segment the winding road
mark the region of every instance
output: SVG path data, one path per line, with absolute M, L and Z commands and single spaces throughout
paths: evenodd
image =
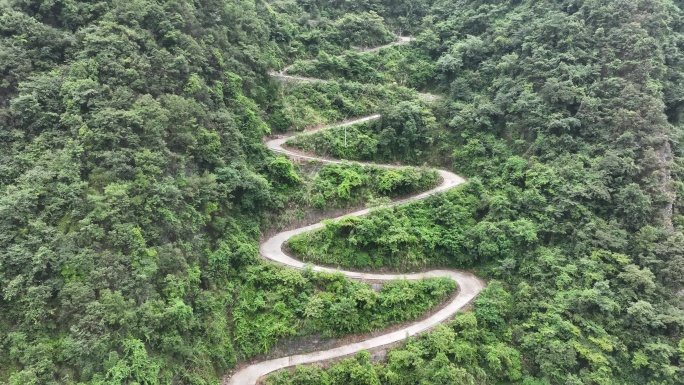
M 362 341 L 327 350 L 269 360 L 250 365 L 236 372 L 229 378 L 224 378 L 223 385 L 255 385 L 260 377 L 277 370 L 297 365 L 308 364 L 348 356 L 361 351 L 380 347 L 400 341 L 430 329 L 448 319 L 471 301 L 485 286 L 484 282 L 470 273 L 458 270 L 435 270 L 413 274 L 378 274 L 348 271 L 306 264 L 290 257 L 282 249 L 282 245 L 292 236 L 323 227 L 322 222 L 312 225 L 278 233 L 261 244 L 260 253 L 265 258 L 296 269 L 309 269 L 320 272 L 340 273 L 351 279 L 377 281 L 387 281 L 400 279 L 419 280 L 424 278 L 447 277 L 454 280 L 458 285 L 458 294 L 448 303 L 435 313 L 426 318 L 399 330 Z M 419 200 L 455 187 L 465 182 L 465 179 L 447 170 L 438 170 L 442 180 L 439 185 L 430 190 L 402 200 L 392 201 L 391 206 Z M 294 158 L 314 160 L 324 163 L 341 163 L 345 161 L 325 159 L 292 151 L 283 146 L 289 136 L 270 139 L 266 142 L 267 148 Z M 323 127 L 310 131 L 305 134 L 336 127 L 351 125 L 380 118 L 379 113 L 368 116 Z M 369 213 L 371 209 L 366 209 L 331 219 L 338 220 L 347 216 L 360 216 Z M 412 38 L 400 38 L 396 44 L 408 43 Z M 394 165 L 372 164 L 380 167 L 396 168 L 401 166 Z M 277 72 L 274 76 L 289 76 Z M 377 48 L 367 51 L 375 52 Z M 311 81 L 308 77 L 303 81 Z M 360 163 L 366 165 L 370 163 Z

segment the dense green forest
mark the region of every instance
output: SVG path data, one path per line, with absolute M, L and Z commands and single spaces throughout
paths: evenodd
M 380 292 L 339 276 L 295 271 L 262 262 L 257 253 L 261 235 L 327 211 L 374 204 L 434 186 L 437 176 L 427 168 L 383 170 L 354 165 L 296 164 L 265 149 L 261 137 L 272 132 L 303 129 L 378 112 L 380 119 L 348 128 L 346 146 L 338 129 L 294 138 L 288 145 L 315 153 L 341 158 L 448 167 L 470 180 L 462 188 L 405 206 L 376 209 L 369 217 L 345 220 L 290 240 L 289 248 L 305 260 L 340 266 L 405 270 L 441 265 L 474 270 L 489 282 L 469 312 L 389 352 L 385 360 L 371 363 L 366 352 L 324 368 L 303 367 L 270 376 L 269 385 L 358 384 L 684 384 L 684 149 L 684 1 L 676 0 L 392 0 L 156 0 L 75 1 L 0 0 L 0 384 L 215 384 L 239 360 L 268 352 L 279 340 L 308 335 L 336 336 L 384 329 L 389 324 L 417 318 L 455 289 L 449 280 L 387 283 Z M 316 83 L 277 82 L 267 73 L 288 67 L 289 72 L 330 80 Z M 360 50 L 393 42 L 397 34 L 416 38 L 410 43 L 363 54 Z M 415 90 L 441 94 L 441 99 L 425 104 Z
M 282 51 L 276 36 L 284 30 L 267 3 L 248 1 L 128 1 L 76 2 L 13 1 L 0 3 L 0 254 L 0 384 L 103 383 L 215 383 L 237 360 L 267 352 L 279 339 L 309 334 L 338 335 L 383 329 L 389 324 L 418 317 L 454 290 L 453 282 L 440 280 L 387 285 L 379 292 L 340 277 L 297 272 L 266 264 L 258 258 L 257 243 L 263 232 L 326 210 L 361 206 L 429 188 L 439 181 L 434 171 L 423 169 L 380 170 L 352 165 L 324 166 L 292 163 L 265 150 L 261 137 L 272 129 L 289 128 L 286 93 L 297 99 L 297 91 L 285 90 L 268 78 L 267 69 L 277 66 Z M 312 109 L 317 115 L 309 124 L 340 119 L 344 114 L 363 114 L 363 101 L 413 97 L 407 89 L 346 85 L 320 91 L 335 101 L 343 88 L 350 103 Z M 353 29 L 354 20 L 339 24 Z

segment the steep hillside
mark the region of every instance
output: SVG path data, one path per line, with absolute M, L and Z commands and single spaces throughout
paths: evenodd
M 291 251 L 308 260 L 367 269 L 418 269 L 436 265 L 471 269 L 489 282 L 468 313 L 388 353 L 387 360 L 372 364 L 365 352 L 328 370 L 304 368 L 270 377 L 270 384 L 637 384 L 684 384 L 684 149 L 684 2 L 677 0 L 430 0 L 426 1 L 354 0 L 157 0 L 76 1 L 0 0 L 0 384 L 216 384 L 237 362 L 267 353 L 288 338 L 341 336 L 382 330 L 390 324 L 415 319 L 448 295 L 454 284 L 439 280 L 391 284 L 380 292 L 337 275 L 295 271 L 262 262 L 257 251 L 262 233 L 317 217 L 327 210 L 342 210 L 430 188 L 437 180 L 427 169 L 407 169 L 390 173 L 349 165 L 294 164 L 266 149 L 261 138 L 272 130 L 300 129 L 378 112 L 382 118 L 345 130 L 331 130 L 298 142 L 301 148 L 329 156 L 447 166 L 470 180 L 462 188 L 413 204 L 375 211 L 369 216 L 291 239 Z M 268 73 L 286 69 L 328 81 L 314 84 L 279 84 Z M 393 43 L 397 34 L 414 39 L 369 53 L 367 48 Z M 426 103 L 415 90 L 440 94 Z
M 272 120 L 276 128 L 289 128 L 285 119 L 269 112 L 281 105 L 280 86 L 266 75 L 282 55 L 277 43 L 284 30 L 268 3 L 257 1 L 18 1 L 0 1 L 0 263 L 0 383 L 19 384 L 215 384 L 239 360 L 270 352 L 281 339 L 310 335 L 335 336 L 374 331 L 419 317 L 455 289 L 451 281 L 431 280 L 390 285 L 378 292 L 339 276 L 294 271 L 264 263 L 258 256 L 258 243 L 264 231 L 312 219 L 325 210 L 343 210 L 430 188 L 439 181 L 434 171 L 403 168 L 392 173 L 348 164 L 324 167 L 314 164 L 294 164 L 266 149 L 262 142 Z M 334 118 L 347 113 L 335 104 L 325 111 Z M 353 313 L 355 322 L 338 322 Z M 343 86 L 352 95 L 360 92 Z M 335 90 L 325 93 L 337 99 Z M 369 302 L 356 305 L 360 297 Z
M 301 258 L 344 266 L 410 268 L 437 265 L 474 268 L 491 281 L 470 314 L 458 316 L 453 323 L 390 353 L 387 361 L 372 366 L 364 354 L 325 371 L 306 367 L 270 378 L 271 384 L 413 384 L 418 383 L 631 384 L 681 384 L 684 371 L 684 306 L 680 292 L 684 286 L 684 267 L 681 165 L 682 57 L 682 4 L 670 1 L 442 1 L 432 2 L 406 55 L 432 57 L 435 77 L 424 85 L 445 94 L 442 137 L 438 142 L 429 130 L 424 143 L 450 143 L 452 156 L 442 161 L 471 179 L 462 190 L 393 210 L 380 210 L 366 218 L 342 226 L 331 224 L 324 229 L 292 239 L 289 243 Z M 397 143 L 413 138 L 413 119 L 403 122 L 377 122 L 358 129 L 366 140 L 349 144 L 353 149 L 388 135 Z M 362 59 L 380 73 L 399 66 L 401 55 Z M 298 142 L 302 149 L 315 142 L 316 153 L 335 153 L 339 144 L 322 136 Z M 308 64 L 308 76 L 331 73 L 325 55 L 318 53 L 319 65 Z M 412 146 L 402 159 L 424 156 L 425 148 Z M 360 60 L 332 62 L 335 68 L 354 68 Z
M 205 383 L 232 366 L 236 359 L 226 307 L 231 301 L 236 269 L 257 258 L 260 212 L 274 205 L 266 167 L 269 155 L 260 142 L 268 128 L 260 119 L 256 102 L 265 98 L 266 70 L 269 64 L 271 17 L 262 4 L 248 1 L 205 1 L 198 3 L 171 1 L 74 1 L 14 1 L 0 9 L 0 349 L 0 380 L 14 384 L 87 383 Z

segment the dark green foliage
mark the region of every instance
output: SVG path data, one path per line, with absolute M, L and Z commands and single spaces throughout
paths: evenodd
M 325 201 L 331 207 L 335 207 L 335 202 L 349 200 L 355 197 L 363 196 L 359 188 L 364 186 L 371 187 L 369 191 L 376 191 L 381 196 L 394 197 L 426 190 L 435 186 L 439 180 L 438 174 L 433 170 L 412 168 L 408 167 L 393 169 L 389 169 L 371 166 L 367 168 L 356 163 L 352 163 L 347 165 L 327 164 L 319 171 L 314 180 L 313 192 L 313 201 Z
M 175 1 L 40 2 L 36 1 L 13 1 L 0 9 L 0 148 L 0 379 L 11 384 L 104 383 L 210 383 L 235 363 L 236 355 L 226 309 L 231 303 L 238 270 L 256 262 L 256 245 L 262 211 L 273 206 L 271 183 L 264 176 L 279 169 L 259 143 L 268 128 L 260 119 L 256 101 L 266 97 L 262 81 L 270 59 L 268 55 L 270 17 L 259 4 L 240 1 L 204 2 L 202 7 Z
M 502 280 L 505 290 L 496 295 L 479 297 L 476 303 L 477 324 L 491 341 L 500 341 L 529 359 L 522 372 L 529 376 L 545 378 L 552 383 L 561 383 L 581 373 L 578 378 L 608 381 L 619 376 L 618 372 L 629 370 L 635 378 L 653 378 L 672 379 L 669 375 L 680 364 L 672 344 L 679 340 L 683 314 L 672 301 L 670 274 L 650 267 L 642 261 L 666 260 L 668 253 L 676 252 L 681 235 L 647 226 L 626 240 L 627 230 L 596 217 L 570 239 L 560 236 L 557 227 L 566 216 L 562 212 L 575 206 L 565 204 L 573 192 L 555 188 L 571 182 L 552 174 L 550 169 L 538 164 L 533 167 L 521 158 L 513 156 L 491 173 L 500 177 L 484 184 L 476 177 L 461 188 L 424 201 L 389 209 L 380 209 L 364 218 L 352 218 L 329 224 L 323 229 L 290 239 L 290 248 L 304 260 L 335 265 L 369 267 L 390 266 L 401 269 L 413 269 L 417 266 L 446 265 L 461 267 L 479 267 L 485 275 Z M 511 294 L 516 300 L 516 306 L 505 305 Z M 501 318 L 492 308 L 504 309 L 507 315 Z M 521 178 L 525 180 L 524 187 L 515 185 Z M 574 220 L 568 214 L 567 227 Z M 479 375 L 493 375 L 489 370 Z
M 355 1 L 323 0 L 280 0 L 272 2 L 273 9 L 277 11 L 277 19 L 281 28 L 277 41 L 290 43 L 292 52 L 304 51 L 317 54 L 319 47 L 327 51 L 332 47 L 338 47 L 345 39 L 350 37 L 339 34 L 331 27 L 345 19 L 364 20 L 363 29 L 357 30 L 352 29 L 347 31 L 360 33 L 355 37 L 368 35 L 368 39 L 378 39 L 378 35 L 383 36 L 385 31 L 389 30 L 398 34 L 411 35 L 416 33 L 423 17 L 427 15 L 434 1 L 430 0 L 419 2 L 408 0 L 387 0 Z M 378 26 L 377 14 L 384 20 L 385 28 Z
M 344 47 L 373 47 L 388 43 L 395 40 L 395 35 L 387 29 L 381 16 L 371 10 L 370 12 L 356 14 L 348 13 L 333 22 L 331 26 L 334 33 L 333 38 L 341 43 L 340 45 Z
M 328 371 L 324 371 L 316 366 L 310 367 L 298 366 L 293 373 L 286 371 L 279 372 L 267 378 L 266 385 L 328 385 L 339 384 L 362 385 L 380 385 L 381 381 L 375 369 L 370 362 L 370 353 L 363 351 L 356 354 L 354 358 L 345 359 L 335 365 Z
M 288 297 L 284 302 L 268 302 L 257 310 L 245 309 L 244 298 L 265 293 L 250 273 L 261 274 L 256 245 L 266 210 L 277 214 L 295 193 L 312 198 L 300 207 L 334 208 L 363 203 L 369 196 L 395 196 L 431 187 L 438 181 L 434 172 L 399 169 L 400 178 L 383 170 L 341 166 L 324 167 L 312 180 L 306 180 L 287 159 L 269 156 L 260 141 L 269 128 L 261 119 L 257 102 L 266 104 L 278 97 L 276 85 L 267 83 L 266 72 L 277 49 L 270 39 L 277 16 L 267 11 L 264 4 L 238 1 L 200 3 L 128 1 L 59 4 L 18 1 L 0 13 L 0 50 L 3 79 L 0 83 L 0 266 L 0 368 L 0 380 L 14 384 L 37 383 L 211 383 L 239 358 L 266 351 L 279 338 L 292 335 L 293 325 L 305 326 L 304 332 L 346 333 L 379 329 L 387 323 L 415 318 L 450 291 L 451 284 L 412 284 L 405 288 L 416 296 L 403 307 L 361 309 L 353 324 L 341 329 L 324 318 L 309 321 Z M 298 106 L 315 106 L 318 116 L 302 126 L 369 112 L 381 102 L 410 99 L 411 93 L 400 87 L 368 87 L 352 83 L 340 85 L 295 85 L 291 97 L 269 104 L 290 106 L 303 93 L 311 97 L 280 117 L 268 117 L 274 127 L 288 129 L 299 116 Z M 366 21 L 383 30 L 376 15 L 341 18 L 335 26 L 348 32 L 356 28 L 355 39 L 344 44 L 363 44 L 365 38 L 394 39 L 388 32 L 357 30 Z M 312 295 L 323 285 L 300 276 L 306 286 L 297 293 Z M 362 287 L 344 281 L 336 278 L 338 284 L 354 292 Z M 388 289 L 374 298 L 386 303 L 393 294 Z M 269 299 L 290 294 L 275 290 L 266 292 Z M 331 292 L 325 300 L 335 304 L 339 296 Z

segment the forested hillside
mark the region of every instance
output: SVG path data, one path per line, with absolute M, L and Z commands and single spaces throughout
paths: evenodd
M 259 235 L 258 214 L 273 205 L 267 170 L 269 155 L 259 143 L 269 128 L 260 120 L 257 103 L 268 95 L 265 71 L 272 59 L 269 26 L 273 21 L 261 3 L 220 0 L 195 5 L 182 1 L 14 1 L 3 4 L 0 16 L 0 218 L 0 380 L 15 384 L 79 383 L 204 383 L 235 363 L 236 354 L 229 325 L 235 271 L 257 257 L 255 245 Z
M 684 121 L 684 0 L 428 0 L 424 1 L 364 0 L 142 0 L 82 1 L 0 0 L 0 384 L 214 384 L 238 362 L 271 351 L 279 341 L 310 335 L 326 337 L 381 330 L 388 325 L 417 318 L 455 289 L 452 282 L 439 279 L 388 284 L 379 292 L 336 275 L 294 271 L 261 261 L 257 246 L 262 234 L 329 210 L 372 204 L 435 186 L 436 174 L 424 168 L 381 170 L 351 165 L 295 164 L 266 150 L 261 138 L 273 131 L 299 130 L 356 116 L 382 112 L 382 118 L 348 129 L 344 142 L 339 129 L 294 139 L 289 145 L 326 156 L 447 167 L 470 180 L 463 187 L 429 199 L 344 222 L 289 240 L 290 250 L 307 261 L 352 267 L 411 270 L 435 265 L 471 269 L 489 282 L 468 313 L 389 352 L 386 360 L 371 364 L 366 352 L 325 369 L 307 367 L 269 377 L 272 385 L 355 384 L 684 384 Z M 297 74 L 330 80 L 326 83 L 279 83 L 267 74 L 287 67 Z M 439 93 L 442 98 L 427 104 L 414 90 Z M 410 44 L 391 45 L 398 35 L 414 37 Z M 388 43 L 388 47 L 366 54 L 363 50 Z
M 310 334 L 333 336 L 383 329 L 389 324 L 417 318 L 455 289 L 452 282 L 439 279 L 389 285 L 376 293 L 369 286 L 329 274 L 301 273 L 266 264 L 258 258 L 257 246 L 263 230 L 285 226 L 327 209 L 342 209 L 430 188 L 438 181 L 434 171 L 408 168 L 391 172 L 354 166 L 295 165 L 265 149 L 261 139 L 279 119 L 277 113 L 263 113 L 280 104 L 281 87 L 269 79 L 267 70 L 278 65 L 281 49 L 276 43 L 282 27 L 268 4 L 258 1 L 93 1 L 12 1 L 0 3 L 0 249 L 0 384 L 154 384 L 158 383 L 215 384 L 238 360 L 268 352 L 279 339 Z M 329 108 L 333 118 L 344 110 Z

